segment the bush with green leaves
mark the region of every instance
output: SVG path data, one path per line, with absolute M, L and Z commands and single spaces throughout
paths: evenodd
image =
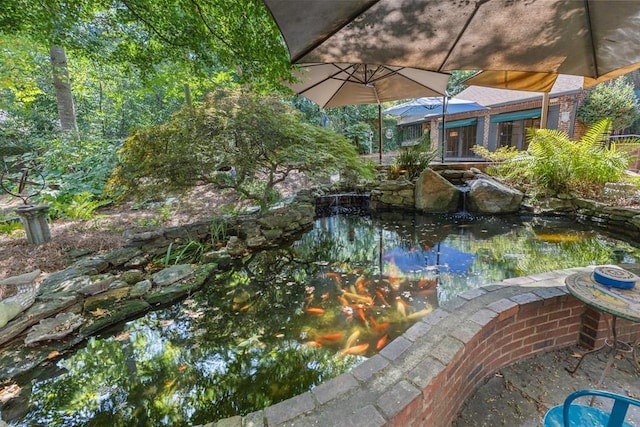
M 630 126 L 639 118 L 637 97 L 634 91 L 634 85 L 624 76 L 608 82 L 599 84 L 589 91 L 583 103 L 578 110 L 577 115 L 579 120 L 588 125 L 593 125 L 604 119 L 610 119 L 613 130 L 620 131 Z
M 423 170 L 425 170 L 437 155 L 437 151 L 432 148 L 429 134 L 425 134 L 417 145 L 406 147 L 401 149 L 399 154 L 395 158 L 391 168 L 389 169 L 388 178 L 394 179 L 403 173 L 408 180 L 413 180 L 417 178 Z
M 274 201 L 275 186 L 286 179 L 292 171 L 303 171 L 308 177 L 325 179 L 338 172 L 343 180 L 354 181 L 373 178 L 373 171 L 360 160 L 356 148 L 346 138 L 334 132 L 303 122 L 296 111 L 279 98 L 248 93 L 237 90 L 219 90 L 208 95 L 204 102 L 192 109 L 183 109 L 162 125 L 141 130 L 127 139 L 119 153 L 119 163 L 110 181 L 110 190 L 119 189 L 138 198 L 187 190 L 198 184 L 214 183 L 221 188 L 233 188 L 240 196 L 254 201 L 264 208 Z
M 54 218 L 64 218 L 72 220 L 87 220 L 96 217 L 96 210 L 112 202 L 110 200 L 98 199 L 90 192 L 82 192 L 71 195 L 60 195 L 57 197 L 50 195 L 44 195 L 43 199 L 50 207 L 49 215 Z
M 608 182 L 616 182 L 622 179 L 630 160 L 627 154 L 608 144 L 611 133 L 611 120 L 603 120 L 591 126 L 578 141 L 571 140 L 567 134 L 557 130 L 528 128 L 527 135 L 529 145 L 527 151 L 513 152 L 509 150 L 502 162 L 495 165 L 495 173 L 513 182 L 532 184 L 540 189 L 558 192 L 565 192 L 591 185 L 601 185 Z

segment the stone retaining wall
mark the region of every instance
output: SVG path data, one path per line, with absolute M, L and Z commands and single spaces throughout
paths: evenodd
M 388 426 L 450 426 L 467 401 L 486 378 L 501 368 L 537 354 L 576 344 L 584 337 L 589 337 L 591 345 L 600 345 L 608 334 L 606 316 L 586 307 L 583 303 L 569 294 L 563 281 L 570 273 L 592 271 L 590 267 L 570 269 L 511 279 L 467 292 L 437 309 L 385 347 L 376 355 L 350 371 L 322 384 L 310 391 L 246 416 L 222 420 L 208 426 L 360 426 L 365 427 Z M 630 339 L 640 334 L 640 325 L 620 320 L 621 339 Z
M 591 222 L 602 228 L 615 232 L 616 234 L 628 236 L 636 240 L 640 239 L 640 210 L 637 209 L 611 206 L 594 201 L 577 199 L 573 202 L 576 207 L 577 219 L 581 222 L 586 223 Z
M 257 250 L 272 247 L 292 241 L 306 231 L 312 229 L 315 216 L 315 200 L 310 191 L 304 191 L 297 194 L 294 198 L 287 200 L 263 213 L 256 212 L 248 212 L 235 216 L 229 215 L 213 219 L 175 227 L 146 230 L 130 230 L 125 232 L 125 236 L 128 240 L 126 247 L 139 249 L 149 259 L 164 255 L 172 244 L 186 244 L 189 240 L 204 241 L 219 238 L 221 242 L 227 244 L 226 250 L 232 255 L 241 255 L 246 249 Z

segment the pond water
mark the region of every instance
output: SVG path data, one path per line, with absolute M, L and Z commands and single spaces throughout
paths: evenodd
M 251 255 L 238 264 L 234 270 L 219 275 L 201 291 L 173 306 L 162 308 L 91 339 L 73 353 L 16 380 L 22 389 L 20 396 L 0 406 L 1 415 L 10 425 L 171 426 L 201 424 L 236 415 L 247 414 L 301 393 L 348 370 L 370 357 L 439 305 L 472 288 L 509 278 L 576 266 L 639 261 L 640 251 L 627 243 L 559 218 L 441 216 L 391 213 L 373 217 L 340 215 L 317 219 L 315 227 L 290 247 Z

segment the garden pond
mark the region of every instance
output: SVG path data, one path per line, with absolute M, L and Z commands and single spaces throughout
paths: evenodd
M 470 289 L 509 278 L 578 266 L 640 261 L 640 250 L 628 243 L 562 218 L 520 217 L 474 217 L 467 214 L 443 216 L 408 213 L 386 213 L 373 216 L 337 215 L 317 219 L 314 228 L 288 247 L 248 255 L 231 270 L 218 275 L 200 291 L 177 304 L 150 312 L 85 341 L 76 351 L 12 380 L 21 388 L 18 397 L 0 403 L 1 417 L 11 425 L 118 426 L 195 425 L 253 412 L 309 390 L 363 362 L 441 304 Z

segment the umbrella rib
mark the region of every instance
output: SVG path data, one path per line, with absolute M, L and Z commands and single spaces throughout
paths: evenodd
M 343 72 L 348 73 L 348 69 L 353 67 L 348 66 L 343 68 L 334 63 L 328 64 L 324 64 L 318 63 L 320 64 L 314 64 L 309 66 L 319 66 L 330 65 L 336 67 L 338 71 L 313 84 L 298 92 L 299 95 L 303 95 L 308 91 L 315 88 L 320 85 L 330 80 L 334 80 L 346 82 L 350 80 L 337 78 L 335 77 Z M 351 72 L 350 77 L 354 74 Z
M 403 67 L 395 71 L 391 70 L 392 74 L 385 75 L 384 77 L 380 79 L 380 80 L 389 76 L 395 74 L 401 75 L 403 78 L 408 80 L 416 84 L 426 88 L 435 92 L 441 95 L 446 95 L 440 91 L 440 90 L 432 88 L 432 87 L 425 84 L 417 81 L 401 73 L 401 71 L 406 67 Z M 446 88 L 445 91 L 446 93 Z
M 308 46 L 304 49 L 297 55 L 291 58 L 291 63 L 296 63 L 305 56 L 312 51 L 329 39 L 338 32 L 351 23 L 359 16 L 375 4 L 381 0 L 371 0 L 366 2 L 362 7 L 349 16 L 345 17 L 339 25 L 337 25 L 335 29 L 324 37 L 320 39 Z
M 322 108 L 323 108 L 332 101 L 344 86 L 349 80 L 347 79 L 336 79 L 334 80 L 342 81 L 342 83 L 338 89 L 334 91 L 334 92 L 327 102 L 323 105 L 322 104 Z M 350 78 L 355 73 L 356 69 L 356 67 L 351 67 L 352 69 L 352 73 L 351 71 Z M 333 65 L 337 67 L 337 65 L 333 64 Z M 346 72 L 346 69 L 343 71 Z M 327 80 L 329 79 L 325 79 L 325 81 Z
M 441 72 L 451 55 L 453 50 L 454 50 L 460 40 L 471 23 L 471 22 L 477 13 L 480 7 L 491 0 L 481 0 L 476 3 L 475 9 L 468 19 L 462 29 L 458 34 L 452 46 L 448 51 L 446 57 L 445 57 L 437 71 Z
M 590 10 L 589 5 L 589 0 L 583 0 L 584 2 L 585 13 L 587 22 L 587 26 L 589 34 L 589 38 L 591 46 L 591 53 L 593 61 L 594 71 L 593 78 L 596 79 L 599 77 L 599 70 L 594 37 L 592 29 L 592 23 Z

